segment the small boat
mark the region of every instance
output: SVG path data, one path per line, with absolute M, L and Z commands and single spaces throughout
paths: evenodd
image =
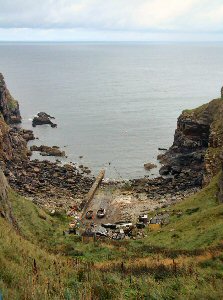
M 104 224 L 101 224 L 101 226 L 107 229 L 116 229 L 116 224 L 108 223 Z
M 133 226 L 133 223 L 129 222 L 116 222 L 115 225 L 116 223 L 116 228 L 129 228 Z
M 90 210 L 88 211 L 87 211 L 85 216 L 87 220 L 88 219 L 92 219 L 93 217 L 93 212 L 94 211 Z
M 99 218 L 103 218 L 104 217 L 106 213 L 105 209 L 101 208 L 97 211 L 97 217 Z
M 138 217 L 139 222 L 141 222 L 145 224 L 149 223 L 148 222 L 148 215 L 146 214 L 143 214 L 139 215 L 139 219 Z

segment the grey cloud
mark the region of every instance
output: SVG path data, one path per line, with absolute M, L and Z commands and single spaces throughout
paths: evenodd
M 130 30 L 167 31 L 175 31 L 198 30 L 204 31 L 223 30 L 223 22 L 215 23 L 212 17 L 219 7 L 223 6 L 222 0 L 186 0 L 182 1 L 178 0 L 10 0 L 0 0 L 0 28 L 40 28 L 44 29 L 81 28 L 101 30 Z M 209 10 L 213 10 L 212 15 L 208 15 Z M 167 3 L 173 4 L 168 6 Z

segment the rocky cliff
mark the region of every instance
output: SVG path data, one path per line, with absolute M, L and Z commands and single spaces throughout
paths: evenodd
M 7 124 L 11 124 L 20 123 L 21 121 L 21 117 L 19 109 L 19 105 L 17 101 L 12 97 L 6 85 L 3 75 L 0 72 L 0 112 L 2 116 Z
M 29 136 L 29 131 L 23 130 L 14 125 L 21 122 L 21 119 L 18 102 L 12 97 L 5 83 L 3 75 L 0 72 L 0 161 L 4 170 L 5 163 L 9 161 L 15 160 L 19 160 L 22 158 L 26 158 L 29 153 L 27 146 L 26 136 Z
M 218 173 L 221 168 L 221 157 L 223 142 L 223 99 L 216 99 L 193 110 L 185 110 L 178 119 L 177 124 L 177 128 L 175 132 L 173 145 L 170 148 L 161 158 L 163 165 L 160 171 L 160 175 L 171 175 L 176 178 L 184 178 L 192 184 L 190 185 L 198 186 L 202 186 L 208 183 L 212 177 Z

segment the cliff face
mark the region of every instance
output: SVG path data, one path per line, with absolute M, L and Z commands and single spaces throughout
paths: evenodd
M 14 100 L 7 88 L 2 74 L 0 74 L 0 159 L 3 169 L 5 162 L 13 160 L 18 160 L 23 157 L 27 157 L 28 151 L 26 145 L 26 141 L 24 138 L 25 131 L 20 129 L 14 125 L 21 122 L 21 119 L 18 102 Z
M 175 133 L 173 145 L 170 148 L 160 159 L 164 166 L 160 169 L 160 175 L 171 175 L 175 177 L 185 177 L 195 186 L 201 186 L 208 183 L 213 176 L 218 173 L 221 168 L 221 156 L 223 141 L 223 99 L 216 99 L 211 101 L 211 102 L 193 110 L 187 110 L 182 113 L 178 119 L 177 126 Z
M 12 97 L 7 88 L 2 74 L 0 74 L 0 165 L 1 163 L 0 170 L 0 216 L 5 218 L 9 222 L 16 228 L 18 229 L 17 223 L 13 215 L 12 211 L 11 204 L 8 198 L 8 192 L 9 186 L 6 178 L 3 172 L 8 162 L 17 161 L 24 159 L 27 159 L 28 150 L 27 147 L 27 143 L 24 137 L 25 131 L 14 126 L 13 125 L 21 122 L 21 119 L 18 102 Z
M 11 124 L 20 123 L 21 121 L 21 117 L 19 109 L 19 105 L 17 101 L 12 97 L 5 83 L 3 75 L 0 72 L 0 111 L 4 119 L 7 124 Z

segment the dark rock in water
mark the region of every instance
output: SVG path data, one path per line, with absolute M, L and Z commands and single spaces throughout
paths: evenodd
M 39 146 L 34 145 L 30 147 L 30 150 L 33 151 L 38 151 L 42 153 L 39 153 L 43 156 L 57 156 L 61 157 L 65 156 L 65 151 L 61 151 L 58 146 L 51 146 L 53 147 L 43 145 Z
M 53 128 L 57 127 L 57 124 L 53 123 L 51 120 L 51 119 L 55 119 L 55 118 L 44 112 L 39 112 L 36 117 L 35 116 L 32 122 L 32 126 L 35 127 L 38 125 L 42 125 L 47 124 L 51 126 Z
M 146 170 L 150 170 L 157 167 L 158 166 L 152 163 L 146 163 L 145 165 L 144 163 L 144 167 Z
M 168 149 L 164 148 L 159 147 L 158 150 L 161 151 L 168 151 L 166 150 Z

